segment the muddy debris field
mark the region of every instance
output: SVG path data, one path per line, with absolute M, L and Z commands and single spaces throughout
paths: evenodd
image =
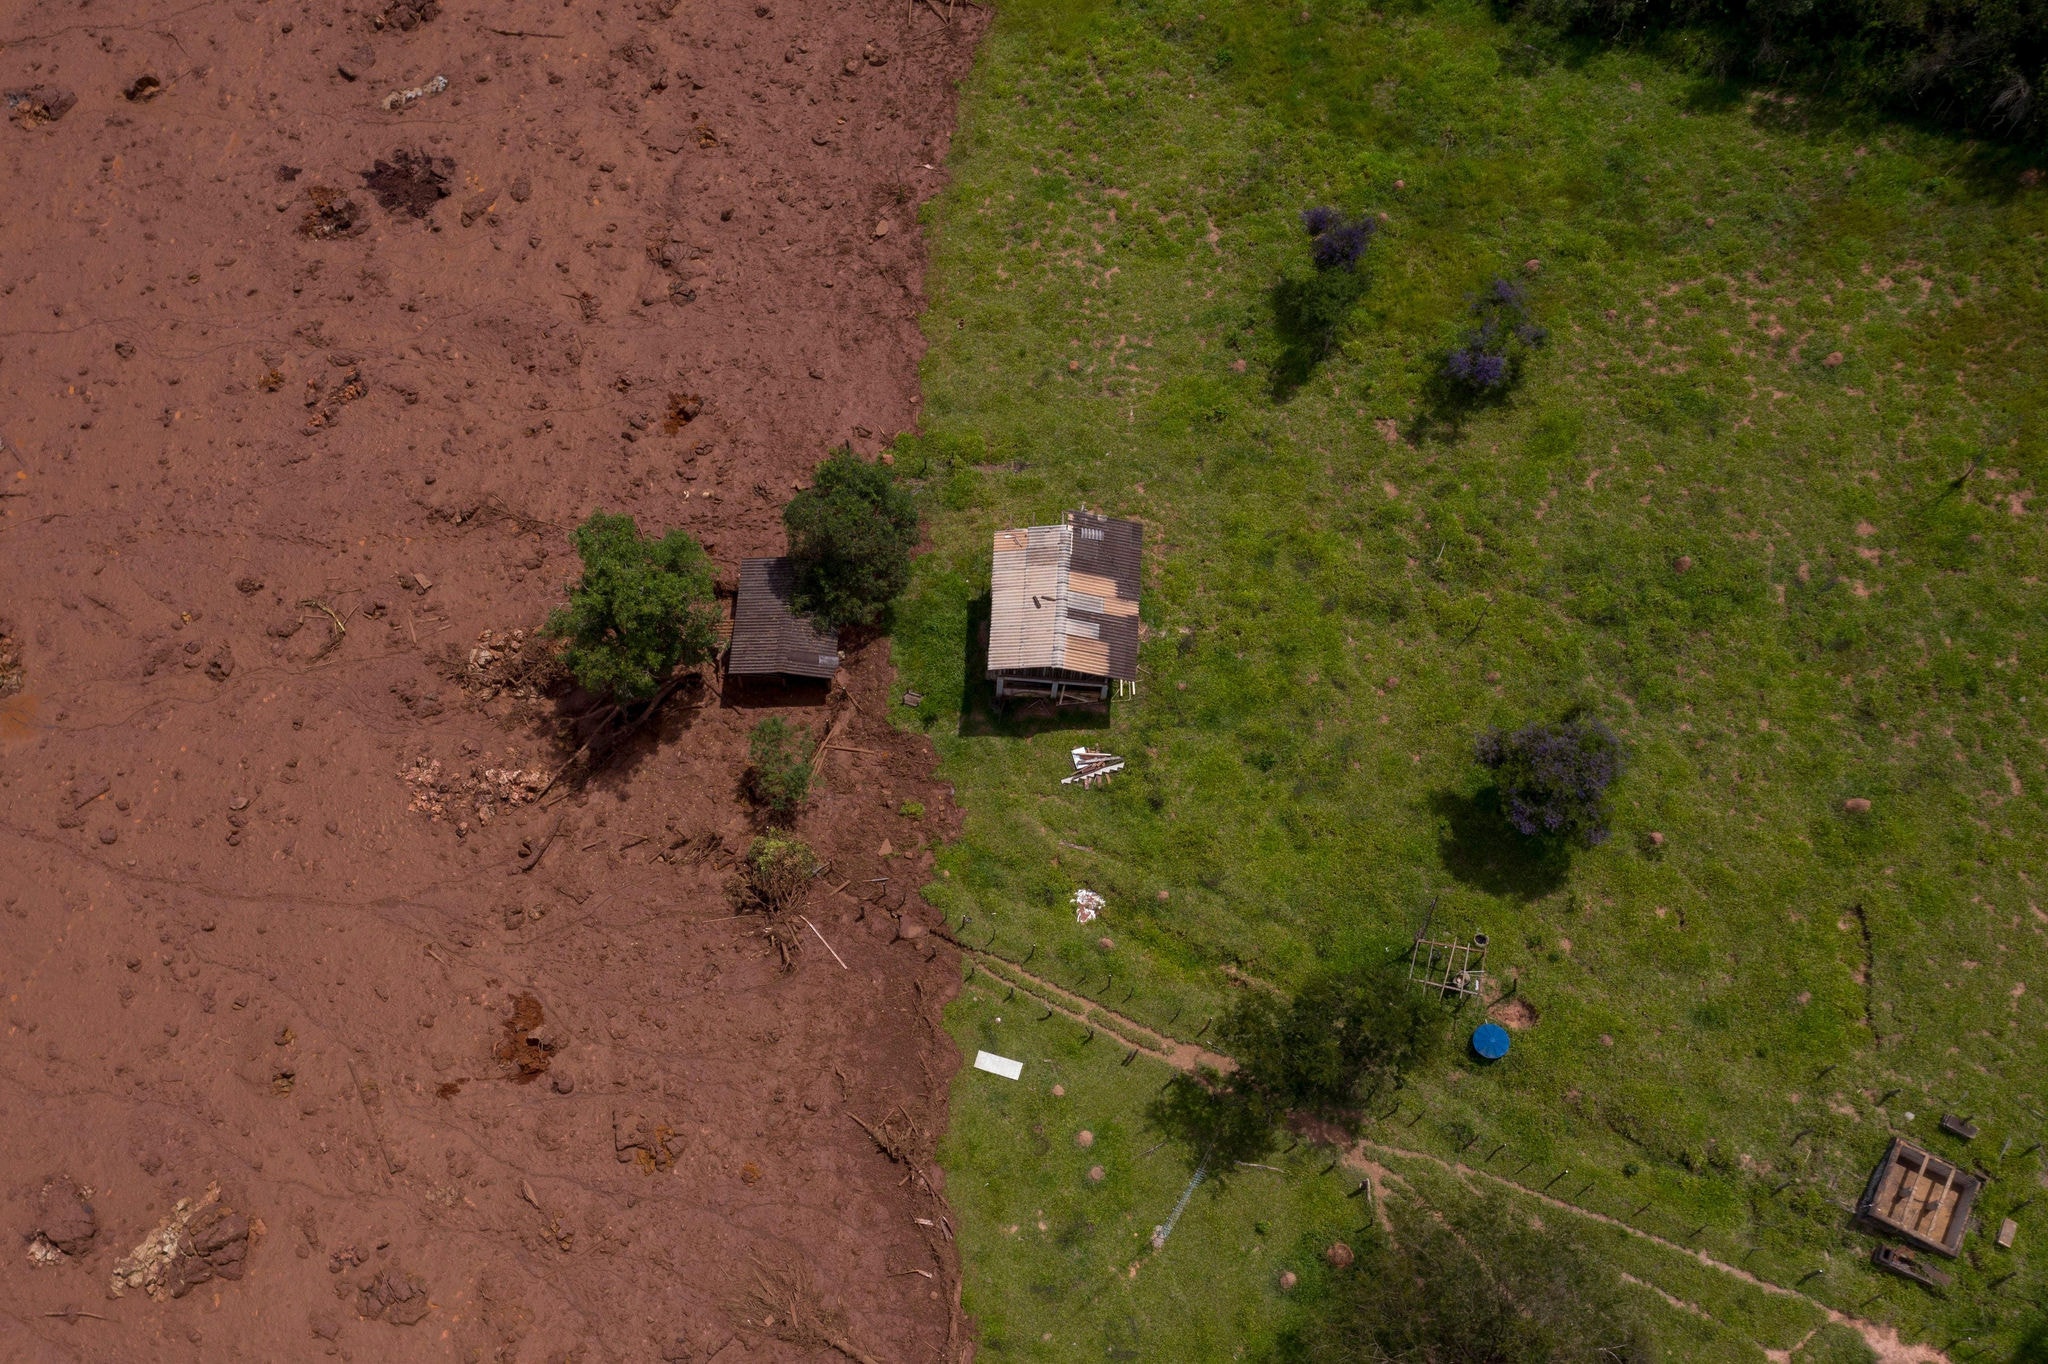
M 9 1360 L 956 1360 L 972 1352 L 934 1144 L 957 1055 L 937 1022 L 960 966 L 916 891 L 952 818 L 925 745 L 894 730 L 887 640 L 856 645 L 830 689 L 737 693 L 707 668 L 639 739 L 587 780 L 548 784 L 577 741 L 532 635 L 576 569 L 566 531 L 597 507 L 698 535 L 730 588 L 742 557 L 781 551 L 780 507 L 831 445 L 875 454 L 918 421 L 919 203 L 939 189 L 955 97 L 985 15 L 969 6 L 656 0 L 491 5 L 26 0 L 0 22 L 0 1031 L 0 1357 Z M 758 821 L 739 790 L 749 728 L 770 713 L 834 735 L 797 828 L 825 863 L 792 941 L 737 910 L 731 882 Z

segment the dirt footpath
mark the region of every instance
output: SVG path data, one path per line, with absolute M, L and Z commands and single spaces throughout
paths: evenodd
M 597 506 L 697 533 L 730 581 L 741 557 L 781 549 L 780 506 L 830 444 L 872 453 L 916 421 L 922 260 L 915 206 L 934 191 L 982 13 L 962 6 L 680 0 L 472 5 L 29 0 L 0 26 L 0 1037 L 0 1358 L 11 1360 L 941 1360 L 967 1346 L 944 1203 L 919 1182 L 958 1057 L 936 1021 L 961 969 L 914 894 L 951 816 L 924 749 L 893 732 L 886 644 L 856 650 L 832 694 L 726 697 L 712 681 L 683 690 L 652 735 L 583 785 L 539 791 L 568 750 L 557 706 L 518 685 L 524 641 L 576 570 L 564 533 Z M 791 966 L 725 890 L 754 826 L 737 789 L 749 726 L 776 711 L 836 735 L 799 828 L 827 861 Z

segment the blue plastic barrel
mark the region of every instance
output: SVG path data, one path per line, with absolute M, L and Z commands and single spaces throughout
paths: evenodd
M 1472 1037 L 1471 1044 L 1474 1051 L 1484 1060 L 1495 1061 L 1507 1056 L 1512 1042 L 1507 1031 L 1498 1024 L 1488 1022 L 1478 1027 Z

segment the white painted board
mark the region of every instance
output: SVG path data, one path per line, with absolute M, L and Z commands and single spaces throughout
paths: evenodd
M 984 1051 L 978 1051 L 974 1063 L 976 1069 L 996 1074 L 1011 1080 L 1020 1080 L 1023 1067 L 1023 1062 Z

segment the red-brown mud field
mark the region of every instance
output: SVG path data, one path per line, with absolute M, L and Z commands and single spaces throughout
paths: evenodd
M 950 816 L 925 751 L 893 731 L 886 640 L 856 647 L 832 689 L 739 697 L 708 669 L 609 763 L 539 793 L 577 743 L 567 698 L 520 685 L 531 636 L 578 567 L 565 532 L 597 507 L 698 534 L 730 584 L 741 557 L 781 550 L 780 506 L 830 445 L 874 453 L 916 420 L 922 261 L 915 206 L 934 191 L 982 12 L 963 6 L 664 0 L 557 3 L 28 0 L 0 18 L 0 1171 L 0 1359 L 13 1360 L 938 1360 L 969 1350 L 942 1193 L 922 1182 L 957 1058 L 937 1019 L 960 968 L 915 892 Z M 740 794 L 748 728 L 776 712 L 833 736 L 796 829 L 827 864 L 797 922 L 738 912 L 730 882 L 758 821 Z

